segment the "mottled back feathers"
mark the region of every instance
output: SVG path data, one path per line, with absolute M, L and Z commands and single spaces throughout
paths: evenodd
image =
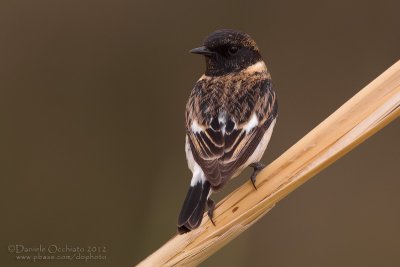
M 225 76 L 213 77 L 203 76 L 196 84 L 190 96 L 186 109 L 186 130 L 194 159 L 201 167 L 214 190 L 223 186 L 247 160 L 256 148 L 270 124 L 277 115 L 277 102 L 269 74 L 266 68 L 259 71 L 244 71 L 229 74 Z

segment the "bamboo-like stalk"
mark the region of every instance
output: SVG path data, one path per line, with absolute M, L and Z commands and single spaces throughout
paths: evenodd
M 178 265 L 192 266 L 200 263 L 252 225 L 261 217 L 274 207 L 276 203 L 309 179 L 338 159 L 400 115 L 400 60 L 392 66 L 348 101 L 335 112 L 268 166 L 257 176 L 257 190 L 255 191 L 250 182 L 243 185 L 224 199 L 218 204 L 214 214 L 216 226 L 211 225 L 210 220 L 205 218 L 199 228 L 184 235 L 176 235 L 159 249 L 137 265 L 140 266 L 173 266 Z

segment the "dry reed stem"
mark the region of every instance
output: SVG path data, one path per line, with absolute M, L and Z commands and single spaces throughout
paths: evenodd
M 184 235 L 176 235 L 159 249 L 141 262 L 138 266 L 170 266 L 181 265 L 190 266 L 197 265 L 252 225 L 272 208 L 276 203 L 316 174 L 328 166 L 386 125 L 397 118 L 400 114 L 400 60 L 392 66 L 348 101 L 330 116 L 263 170 L 257 177 L 257 191 L 255 191 L 250 182 L 246 183 L 219 202 L 215 212 L 216 227 L 212 225 L 208 219 L 204 219 L 199 228 Z

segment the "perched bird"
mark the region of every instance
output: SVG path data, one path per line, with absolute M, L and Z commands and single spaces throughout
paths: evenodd
M 256 175 L 265 165 L 259 162 L 268 144 L 276 121 L 278 108 L 276 95 L 272 87 L 271 77 L 262 58 L 255 42 L 248 34 L 232 30 L 219 30 L 206 37 L 203 46 L 190 50 L 191 53 L 204 55 L 206 63 L 206 71 L 196 83 L 187 102 L 185 115 L 186 123 L 186 143 L 185 147 L 188 166 L 193 174 L 189 189 L 183 204 L 178 220 L 178 232 L 182 234 L 197 228 L 201 222 L 207 205 L 209 218 L 213 224 L 214 201 L 210 197 L 211 193 L 222 188 L 228 180 L 238 175 L 248 166 L 254 168 L 251 180 L 255 189 Z

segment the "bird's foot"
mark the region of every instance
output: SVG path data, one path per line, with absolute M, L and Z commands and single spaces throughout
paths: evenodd
M 249 167 L 252 167 L 254 169 L 252 174 L 250 178 L 251 181 L 255 190 L 257 190 L 256 183 L 256 177 L 260 171 L 264 168 L 265 168 L 266 165 L 260 162 L 256 162 L 249 165 Z
M 207 199 L 207 203 L 208 209 L 207 214 L 210 220 L 214 226 L 216 226 L 213 220 L 215 206 L 215 202 L 210 198 Z

